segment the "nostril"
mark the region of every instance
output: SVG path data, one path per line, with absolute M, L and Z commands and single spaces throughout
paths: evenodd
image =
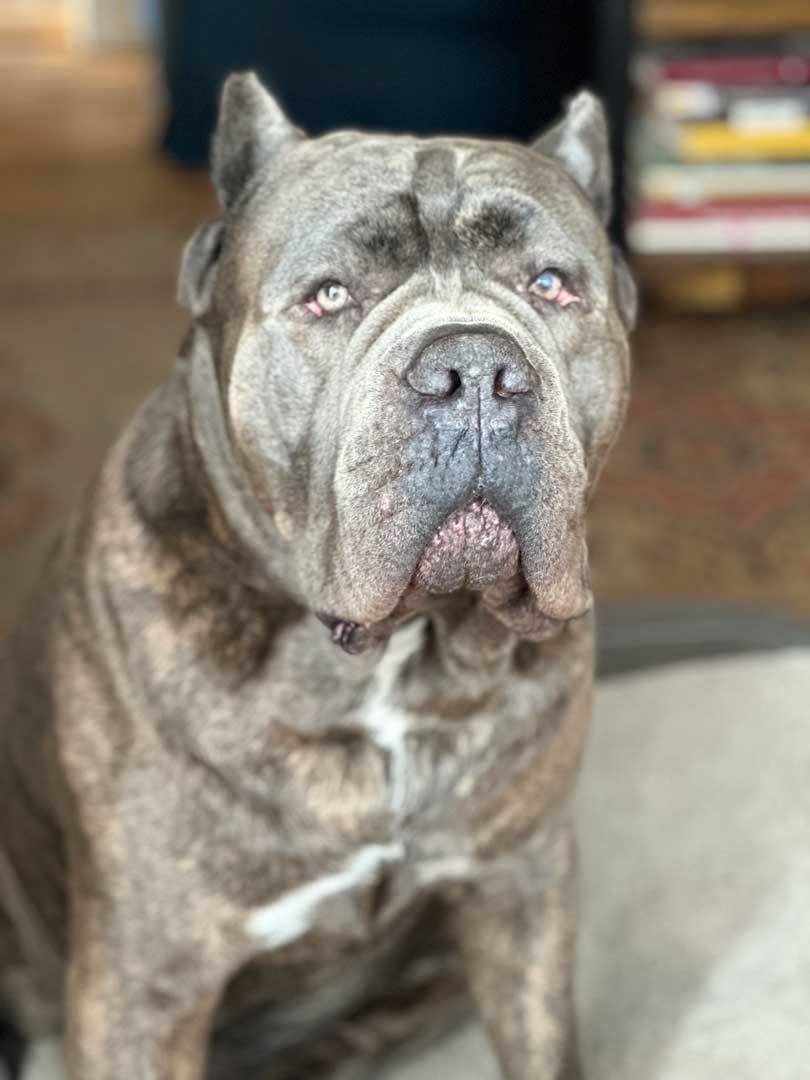
M 421 396 L 435 400 L 446 400 L 452 398 L 462 386 L 463 381 L 459 372 L 455 369 L 446 367 L 431 369 L 416 369 L 407 376 L 408 385 Z
M 508 398 L 529 392 L 531 388 L 526 377 L 522 371 L 501 366 L 496 373 L 493 383 L 493 389 L 494 395 L 500 398 Z

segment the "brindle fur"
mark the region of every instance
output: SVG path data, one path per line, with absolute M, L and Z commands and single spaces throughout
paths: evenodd
M 346 133 L 305 141 L 251 75 L 228 82 L 214 154 L 214 177 L 225 212 L 189 242 L 180 293 L 195 318 L 177 366 L 116 443 L 53 551 L 38 588 L 5 653 L 0 696 L 0 1000 L 29 1038 L 63 1031 L 72 1080 L 304 1077 L 427 1033 L 471 991 L 508 1079 L 573 1080 L 579 1077 L 571 1005 L 575 862 L 569 803 L 588 724 L 594 647 L 582 540 L 585 504 L 624 412 L 628 375 L 626 332 L 633 318 L 633 287 L 605 236 L 609 166 L 602 110 L 587 94 L 574 100 L 564 121 L 531 148 L 450 138 L 430 141 Z M 454 428 L 451 460 L 442 457 L 449 412 L 428 414 L 403 385 L 420 339 L 414 319 L 452 333 L 476 331 L 497 354 L 507 333 L 525 355 L 534 391 L 504 450 Z M 420 549 L 466 492 L 484 487 L 514 524 L 527 581 L 519 612 L 508 589 L 430 597 L 406 591 Z M 353 888 L 322 903 L 308 931 L 267 952 L 248 930 L 250 917 L 375 845 L 393 853 Z M 569 263 L 586 298 L 579 310 L 537 309 L 511 287 L 547 263 Z M 300 313 L 308 281 L 339 274 L 356 283 L 358 309 L 317 326 Z M 369 734 L 368 709 L 394 710 L 405 731 L 398 760 L 405 779 L 401 805 L 392 802 L 392 754 Z M 336 648 L 318 616 L 362 629 L 359 656 Z M 414 643 L 399 667 L 381 674 L 403 634 Z

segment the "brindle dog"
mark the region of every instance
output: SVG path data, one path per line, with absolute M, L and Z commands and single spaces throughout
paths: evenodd
M 72 1080 L 176 1080 L 305 1077 L 426 1033 L 469 990 L 510 1080 L 573 1080 L 579 1076 L 572 1013 L 576 867 L 569 801 L 589 722 L 593 638 L 584 531 L 585 506 L 625 411 L 635 291 L 605 233 L 611 173 L 603 112 L 589 93 L 573 98 L 562 121 L 530 146 L 457 137 L 426 139 L 344 132 L 309 140 L 291 125 L 254 75 L 227 82 L 212 157 L 222 216 L 200 228 L 185 249 L 179 295 L 194 317 L 178 362 L 114 446 L 58 543 L 5 658 L 0 697 L 0 993 L 27 1038 L 62 1033 Z

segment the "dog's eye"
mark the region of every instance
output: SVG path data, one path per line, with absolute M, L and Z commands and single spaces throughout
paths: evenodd
M 304 304 L 316 316 L 321 317 L 326 314 L 334 314 L 347 306 L 353 301 L 347 287 L 336 281 L 332 281 L 322 284 L 315 296 Z
M 534 280 L 528 289 L 531 293 L 559 306 L 564 307 L 581 301 L 581 298 L 568 289 L 561 273 L 553 268 L 545 268 Z

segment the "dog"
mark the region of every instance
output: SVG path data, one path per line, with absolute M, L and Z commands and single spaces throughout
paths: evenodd
M 70 1080 L 176 1080 L 308 1077 L 378 1061 L 389 1049 L 423 1037 L 474 1003 L 509 1080 L 573 1080 L 580 1077 L 572 1003 L 577 861 L 569 804 L 588 728 L 593 672 L 593 631 L 584 524 L 586 506 L 626 408 L 635 292 L 627 267 L 605 232 L 611 202 L 608 138 L 602 107 L 586 90 L 571 100 L 561 121 L 532 143 L 338 132 L 311 140 L 295 128 L 254 74 L 241 74 L 226 82 L 212 152 L 212 177 L 223 213 L 197 231 L 184 250 L 178 294 L 193 318 L 177 364 L 115 444 L 60 538 L 5 654 L 0 697 L 0 988 L 3 1009 L 29 1041 L 61 1036 Z

